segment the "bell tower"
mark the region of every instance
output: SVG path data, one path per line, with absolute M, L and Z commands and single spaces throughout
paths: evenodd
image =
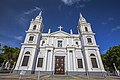
M 95 36 L 94 38 L 95 33 L 92 32 L 94 31 L 92 31 L 90 23 L 88 23 L 84 17 L 83 17 L 81 13 L 80 12 L 80 17 L 78 23 L 78 31 L 80 38 L 82 47 L 81 47 L 83 55 L 84 55 L 85 66 L 87 75 L 97 75 L 95 76 L 99 75 L 103 75 L 104 72 L 105 74 L 105 72 L 101 58 L 98 46 L 96 43 Z
M 24 42 L 23 44 L 22 42 L 22 45 L 20 53 L 17 61 L 16 66 L 14 70 L 14 72 L 19 73 L 20 73 L 21 70 L 25 70 L 26 72 L 31 74 L 32 73 L 33 73 L 35 68 L 36 62 L 37 52 L 38 54 L 37 50 L 38 51 L 41 38 L 44 26 L 42 20 L 42 12 L 40 12 L 38 16 L 34 19 L 33 18 L 30 24 L 29 28 L 26 32 L 26 36 Z
M 94 46 L 92 45 L 96 46 L 96 42 L 94 37 L 95 33 L 92 32 L 94 31 L 92 31 L 90 23 L 88 23 L 84 17 L 83 17 L 81 13 L 80 14 L 80 18 L 78 24 L 78 32 L 81 37 L 82 45 L 85 46 L 92 46 L 90 45 Z
M 42 18 L 42 14 L 41 16 L 42 12 L 40 12 L 38 16 L 34 19 L 33 18 L 30 24 L 30 26 L 27 32 L 26 30 L 26 34 L 27 33 L 24 43 L 29 43 L 27 44 L 31 43 L 29 44 L 35 44 L 39 45 L 39 42 L 41 35 L 42 32 L 44 27 L 43 25 Z

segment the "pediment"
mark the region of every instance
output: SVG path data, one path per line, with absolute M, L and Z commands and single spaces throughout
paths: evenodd
M 52 33 L 51 32 L 51 36 L 58 36 L 58 37 L 60 36 L 63 37 L 61 36 L 65 37 L 69 37 L 70 35 L 70 34 L 63 31 L 57 31 Z

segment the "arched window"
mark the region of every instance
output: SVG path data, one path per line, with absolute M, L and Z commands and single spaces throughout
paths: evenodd
M 96 55 L 92 54 L 89 56 L 93 56 L 96 57 L 94 56 Z
M 22 64 L 22 66 L 27 66 L 28 65 L 29 57 L 30 56 L 24 56 Z
M 85 26 L 85 31 L 89 32 L 88 31 L 88 28 L 86 27 Z
M 22 66 L 27 66 L 29 61 L 30 53 L 28 50 L 26 53 L 25 51 L 25 55 L 22 62 Z
M 37 26 L 35 24 L 33 27 L 33 30 L 35 30 Z
M 98 68 L 97 61 L 96 60 L 96 56 L 93 54 L 90 55 L 92 67 L 94 68 Z
M 45 40 L 44 42 L 43 40 L 41 45 L 42 47 L 45 43 Z
M 78 42 L 76 42 L 76 45 L 78 45 Z
M 30 52 L 28 51 L 24 54 L 30 54 Z

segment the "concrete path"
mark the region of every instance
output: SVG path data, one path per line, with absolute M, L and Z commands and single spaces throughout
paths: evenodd
M 39 80 L 120 80 L 120 77 L 113 76 L 105 77 L 107 78 L 103 78 L 93 77 L 95 78 L 91 77 L 88 79 L 87 77 L 79 76 L 74 76 L 60 75 L 52 75 L 54 76 L 48 75 L 40 75 Z M 10 74 L 6 73 L 8 74 L 2 74 L 1 72 L 0 76 L 0 80 L 38 80 L 38 76 L 34 74 L 29 75 L 25 75 L 20 77 L 20 75 L 16 74 Z

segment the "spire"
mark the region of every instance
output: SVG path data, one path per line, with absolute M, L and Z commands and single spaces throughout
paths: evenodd
M 80 18 L 82 18 L 83 17 L 80 11 Z
M 40 11 L 39 16 L 42 16 L 42 11 Z
M 80 19 L 79 20 L 83 22 L 86 22 L 86 20 L 82 15 L 80 12 Z
M 42 12 L 41 10 L 39 14 L 36 18 L 36 20 L 42 20 Z

